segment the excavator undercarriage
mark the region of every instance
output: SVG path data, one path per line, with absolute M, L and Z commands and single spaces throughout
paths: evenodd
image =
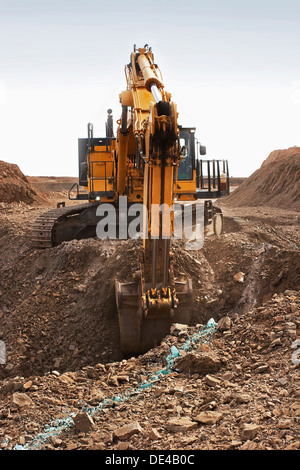
M 203 237 L 209 234 L 220 235 L 223 229 L 222 211 L 213 204 L 213 200 L 229 193 L 228 163 L 224 160 L 204 160 L 198 155 L 205 155 L 207 150 L 195 139 L 195 128 L 184 128 L 177 123 L 178 116 L 177 107 L 164 87 L 159 69 L 155 63 L 152 51 L 147 45 L 139 50 L 135 47 L 125 71 L 127 89 L 119 95 L 122 109 L 115 138 L 113 131 L 112 111 L 108 110 L 105 138 L 94 138 L 92 124 L 88 123 L 88 138 L 78 140 L 79 182 L 70 189 L 69 200 L 87 201 L 65 207 L 59 207 L 40 215 L 35 222 L 32 232 L 32 244 L 34 248 L 45 249 L 73 240 L 93 237 L 122 239 L 143 238 L 142 249 L 138 251 L 140 270 L 127 282 L 115 281 L 115 289 L 121 345 L 124 356 L 139 355 L 159 344 L 169 332 L 171 323 L 189 323 L 192 298 L 192 284 L 190 279 L 176 279 L 174 273 L 172 240 L 178 236 L 177 228 L 186 227 L 188 218 L 191 230 L 197 225 L 197 215 L 201 206 L 203 217 L 202 221 Z M 191 218 L 187 217 L 183 207 L 189 207 Z M 139 224 L 136 218 L 138 210 L 140 211 Z M 125 213 L 122 206 L 125 201 L 126 205 Z M 138 224 L 139 230 L 132 231 Z

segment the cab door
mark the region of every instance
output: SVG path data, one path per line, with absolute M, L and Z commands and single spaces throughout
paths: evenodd
M 182 200 L 194 200 L 196 192 L 196 168 L 195 145 L 195 128 L 186 128 L 180 127 L 180 147 L 183 158 L 178 168 L 177 175 L 177 181 L 175 187 L 175 191 L 177 199 Z

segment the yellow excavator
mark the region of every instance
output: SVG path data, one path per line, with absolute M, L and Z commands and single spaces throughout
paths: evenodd
M 114 137 L 112 110 L 108 110 L 105 138 L 94 137 L 92 123 L 88 124 L 87 138 L 78 138 L 79 181 L 70 188 L 69 198 L 84 202 L 68 206 L 58 207 L 43 214 L 36 220 L 32 233 L 33 247 L 41 249 L 53 247 L 65 241 L 99 236 L 99 230 L 109 225 L 108 213 L 111 207 L 114 213 L 113 223 L 119 222 L 113 229 L 114 238 L 129 239 L 128 229 L 137 205 L 142 208 L 141 230 L 143 243 L 139 261 L 140 268 L 135 278 L 126 283 L 115 280 L 116 301 L 118 312 L 121 346 L 124 356 L 138 355 L 157 345 L 169 333 L 171 323 L 188 323 L 192 290 L 191 280 L 187 279 L 179 281 L 175 280 L 171 242 L 176 219 L 174 205 L 190 204 L 194 210 L 198 203 L 203 205 L 204 222 L 205 230 L 211 229 L 217 236 L 223 231 L 223 219 L 221 210 L 214 206 L 213 200 L 229 193 L 229 176 L 227 160 L 202 160 L 207 150 L 197 141 L 195 133 L 196 129 L 183 127 L 178 124 L 178 113 L 176 103 L 171 100 L 171 94 L 165 89 L 160 70 L 154 59 L 152 49 L 146 45 L 142 48 L 134 47 L 129 64 L 125 66 L 126 89 L 120 93 L 121 115 L 117 123 L 117 131 Z

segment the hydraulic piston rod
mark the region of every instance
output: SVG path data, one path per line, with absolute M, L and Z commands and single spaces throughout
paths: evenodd
M 156 84 L 155 83 L 151 83 L 150 85 L 152 94 L 157 104 L 158 103 L 162 101 L 162 96 Z

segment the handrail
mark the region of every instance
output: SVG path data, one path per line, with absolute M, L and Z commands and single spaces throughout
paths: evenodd
M 219 159 L 205 160 L 197 160 L 196 172 L 197 186 L 200 190 L 208 191 L 208 193 L 212 193 L 217 191 L 218 195 L 220 196 L 223 190 L 222 191 L 221 183 L 222 173 L 226 176 L 226 191 L 229 191 L 228 161 Z M 207 174 L 205 174 L 204 170 L 205 166 Z M 221 170 L 220 165 L 222 165 L 222 171 Z

